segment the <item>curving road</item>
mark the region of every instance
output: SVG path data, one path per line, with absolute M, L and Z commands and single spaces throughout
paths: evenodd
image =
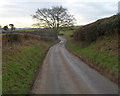
M 61 42 L 57 44 L 50 48 L 44 61 L 44 63 L 42 67 L 42 69 L 39 73 L 37 78 L 32 89 L 31 93 L 34 94 L 116 94 L 118 93 L 118 89 L 117 85 L 112 82 L 103 76 L 83 62 L 78 58 L 72 54 L 67 51 L 64 46 L 66 41 L 64 38 L 59 37 L 60 40 L 61 38 Z

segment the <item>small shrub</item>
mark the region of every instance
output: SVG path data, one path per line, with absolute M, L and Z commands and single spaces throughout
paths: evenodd
M 7 42 L 13 43 L 14 42 L 20 42 L 21 40 L 19 34 L 6 34 L 5 37 L 6 35 Z

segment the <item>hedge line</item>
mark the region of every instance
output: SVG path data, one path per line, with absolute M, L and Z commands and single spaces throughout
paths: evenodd
M 94 41 L 95 41 L 101 36 L 106 36 L 115 35 L 119 35 L 120 33 L 119 34 L 120 30 L 120 23 L 119 25 L 120 19 L 120 14 L 116 15 L 115 15 L 111 17 L 97 20 L 97 21 L 87 25 L 83 26 L 79 29 L 74 32 L 74 39 L 78 41 L 86 42 L 90 44 L 91 43 Z

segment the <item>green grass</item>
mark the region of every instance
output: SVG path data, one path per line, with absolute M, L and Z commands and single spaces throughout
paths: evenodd
M 27 94 L 29 92 L 30 88 L 31 85 L 35 77 L 35 73 L 37 68 L 40 66 L 41 66 L 42 62 L 43 59 L 45 54 L 48 49 L 48 48 L 53 44 L 49 42 L 49 43 L 42 42 L 42 43 L 30 45 L 29 46 L 21 47 L 16 48 L 15 50 L 3 49 L 3 65 L 2 63 L 3 70 L 2 79 L 3 83 L 2 81 L 3 86 L 2 91 L 3 89 L 3 94 Z
M 61 29 L 62 30 L 58 33 L 62 33 L 66 35 L 72 35 L 75 30 L 81 27 L 82 26 L 72 26 L 74 27 L 70 27 Z
M 2 75 L 0 75 L 0 94 L 2 94 Z M 2 68 L 1 67 L 1 69 L 2 69 Z
M 92 63 L 92 66 L 94 66 L 100 69 L 101 71 L 101 69 L 105 71 L 106 72 L 107 72 L 113 76 L 114 78 L 118 78 L 118 55 L 113 55 L 109 52 L 105 50 L 104 51 L 100 51 L 100 46 L 97 46 L 96 43 L 92 43 L 92 44 L 86 47 L 83 47 L 81 43 L 73 40 L 74 39 L 69 37 L 71 36 L 67 34 L 68 35 L 64 35 L 63 37 L 68 39 L 66 46 L 67 48 L 80 57 L 81 57 L 91 63 Z M 106 41 L 104 40 L 102 41 L 100 42 L 102 42 Z
M 72 30 L 68 31 L 61 31 L 58 33 L 62 33 L 66 35 L 70 35 L 74 33 L 73 32 Z
M 73 43 L 68 42 L 67 45 L 67 47 L 74 51 L 76 53 L 84 57 L 89 59 L 90 61 L 95 62 L 93 63 L 97 65 L 95 66 L 99 66 L 105 68 L 106 70 L 112 72 L 110 73 L 114 73 L 118 75 L 117 73 L 118 63 L 118 56 L 115 56 L 110 54 L 106 51 L 101 52 L 97 49 L 100 49 L 95 45 L 93 44 L 85 48 L 82 48 L 81 45 L 80 45 Z

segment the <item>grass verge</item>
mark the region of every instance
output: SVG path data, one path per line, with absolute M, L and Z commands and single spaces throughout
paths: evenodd
M 2 60 L 3 58 L 2 65 L 2 87 L 3 85 L 2 92 L 4 94 L 27 94 L 30 90 L 30 88 L 32 84 L 35 77 L 36 72 L 38 67 L 40 67 L 42 64 L 43 59 L 45 55 L 45 54 L 49 48 L 53 43 L 51 42 L 40 41 L 35 43 L 29 44 L 28 44 L 26 40 L 26 44 L 22 46 L 20 45 L 16 45 L 16 44 L 11 47 L 4 47 L 3 50 L 3 55 Z
M 80 42 L 75 41 L 71 38 L 70 37 L 69 35 L 65 35 L 67 36 L 63 36 L 68 39 L 66 46 L 66 48 L 74 54 L 79 57 L 89 65 L 100 72 L 100 73 L 104 75 L 113 81 L 117 83 L 118 83 L 118 66 L 119 68 L 118 63 L 118 59 L 119 55 L 117 54 L 112 54 L 107 50 L 102 50 L 101 52 L 100 48 L 101 50 L 101 46 L 97 46 L 100 44 L 94 43 L 93 43 L 90 45 L 86 47 L 83 47 L 80 43 Z M 105 40 L 106 39 L 100 41 L 101 44 L 102 42 L 105 43 Z

